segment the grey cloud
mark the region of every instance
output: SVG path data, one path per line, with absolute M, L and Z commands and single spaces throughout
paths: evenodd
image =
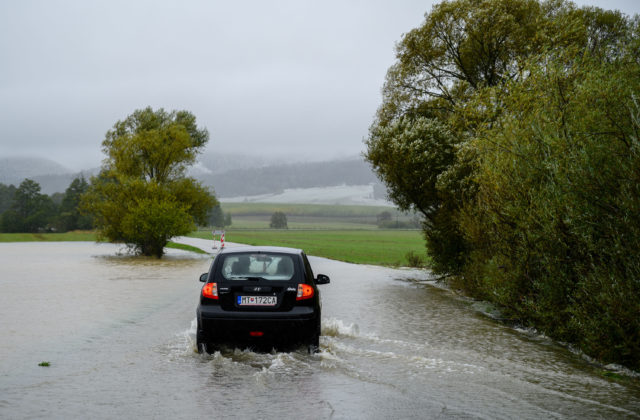
M 0 156 L 35 154 L 78 169 L 98 165 L 102 157 L 100 145 L 105 133 L 114 123 L 139 108 L 189 109 L 211 133 L 210 150 L 275 155 L 288 152 L 317 158 L 359 153 L 376 109 L 381 100 L 380 93 L 386 70 L 394 62 L 394 46 L 403 33 L 419 25 L 433 2 L 413 0 L 397 1 L 174 1 L 25 1 L 0 2 Z M 600 1 L 604 7 L 639 9 L 634 3 Z

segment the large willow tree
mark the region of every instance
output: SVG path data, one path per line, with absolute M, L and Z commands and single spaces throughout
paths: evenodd
M 186 169 L 193 163 L 208 141 L 209 135 L 206 129 L 197 127 L 195 117 L 187 111 L 177 111 L 167 112 L 162 109 L 155 111 L 149 107 L 134 112 L 123 121 L 118 121 L 108 133 L 102 144 L 106 157 L 99 175 L 91 179 L 91 185 L 83 200 L 84 209 L 95 216 L 95 224 L 100 237 L 113 242 L 125 243 L 142 255 L 162 257 L 166 243 L 173 237 L 185 234 L 194 229 L 196 223 L 206 223 L 208 212 L 217 202 L 212 194 L 195 180 L 186 176 Z
M 619 13 L 587 8 L 579 9 L 569 2 L 561 0 L 453 0 L 436 4 L 421 26 L 408 32 L 397 45 L 397 60 L 388 71 L 383 91 L 383 102 L 379 108 L 368 139 L 366 157 L 388 188 L 392 200 L 403 210 L 413 209 L 422 214 L 425 235 L 434 270 L 443 273 L 461 273 L 471 248 L 457 221 L 460 208 L 473 199 L 477 187 L 474 176 L 477 162 L 475 151 L 466 147 L 479 128 L 492 123 L 501 107 L 478 105 L 489 89 L 526 78 L 526 65 L 546 52 L 572 47 L 585 52 L 610 51 L 626 34 L 627 24 Z M 500 100 L 493 90 L 493 100 Z
M 466 204 L 460 218 L 461 226 L 473 248 L 465 273 L 467 281 L 473 282 L 481 296 L 499 302 L 507 313 L 561 340 L 579 344 L 584 351 L 605 361 L 640 367 L 640 202 L 640 67 L 638 52 L 621 46 L 617 51 L 620 56 L 611 60 L 567 51 L 540 64 L 529 66 L 529 76 L 525 81 L 509 84 L 509 95 L 503 95 L 501 117 L 473 140 L 479 159 L 477 175 L 478 191 L 474 201 Z
M 455 274 L 456 284 L 472 295 L 498 303 L 511 318 L 561 340 L 579 345 L 586 353 L 608 362 L 614 361 L 636 368 L 640 367 L 640 165 L 640 27 L 638 17 L 630 18 L 616 12 L 593 8 L 579 8 L 565 0 L 456 0 L 440 2 L 426 15 L 423 25 L 408 32 L 397 46 L 397 61 L 388 71 L 381 104 L 367 140 L 367 158 L 389 188 L 390 196 L 402 209 L 415 209 L 424 215 L 424 231 L 435 272 Z

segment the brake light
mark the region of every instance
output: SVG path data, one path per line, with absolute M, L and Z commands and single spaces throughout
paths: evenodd
M 304 284 L 298 284 L 298 288 L 297 293 L 296 300 L 300 300 L 309 299 L 313 297 L 314 295 L 314 290 L 310 285 Z
M 264 334 L 264 332 L 260 331 L 250 331 L 249 334 L 252 337 L 262 337 Z
M 218 299 L 218 296 L 217 283 L 207 283 L 203 286 L 202 291 L 202 296 L 206 298 L 214 299 Z

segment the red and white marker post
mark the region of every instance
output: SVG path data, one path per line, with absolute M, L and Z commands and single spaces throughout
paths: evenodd
M 214 245 L 213 243 L 213 249 L 218 249 L 216 242 L 218 234 L 219 236 L 220 234 L 221 248 L 221 249 L 224 248 L 224 237 L 225 231 L 221 230 L 216 230 L 212 232 Z

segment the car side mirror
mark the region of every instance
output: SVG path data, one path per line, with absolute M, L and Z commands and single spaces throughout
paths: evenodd
M 199 277 L 199 281 L 201 282 L 205 282 L 206 283 L 208 279 L 209 273 L 204 273 Z
M 315 278 L 315 283 L 318 284 L 326 284 L 330 283 L 330 278 L 327 276 L 323 274 L 318 274 L 316 280 Z

